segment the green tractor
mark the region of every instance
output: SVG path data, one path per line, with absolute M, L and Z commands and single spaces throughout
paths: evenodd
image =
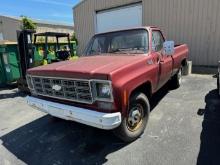
M 21 31 L 17 31 L 18 44 L 20 60 L 21 76 L 21 78 L 17 81 L 19 90 L 26 92 L 29 92 L 26 81 L 26 71 L 30 68 L 36 67 L 38 66 L 50 64 L 56 62 L 68 60 L 74 60 L 78 58 L 76 55 L 76 42 L 72 41 L 70 41 L 70 35 L 67 33 L 48 32 L 42 33 L 36 33 L 36 31 L 32 30 L 23 30 Z M 51 40 L 55 40 L 55 42 L 51 42 Z
M 72 58 L 76 55 L 74 50 L 75 48 L 75 43 L 70 41 L 70 37 L 68 33 L 62 33 L 50 32 L 46 32 L 44 33 L 40 33 L 34 34 L 34 40 L 35 50 L 34 52 L 35 62 L 37 66 L 40 65 L 50 64 L 50 63 L 62 61 L 71 59 Z M 67 43 L 60 42 L 61 37 L 62 38 L 66 38 Z M 53 43 L 49 42 L 50 37 L 56 40 L 57 41 Z M 44 42 L 42 43 L 37 43 L 38 39 L 39 38 L 44 40 Z

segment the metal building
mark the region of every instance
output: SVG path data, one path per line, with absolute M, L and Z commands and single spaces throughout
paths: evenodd
M 0 15 L 0 40 L 17 41 L 17 36 L 16 31 L 21 29 L 21 24 L 22 26 L 21 19 L 16 17 L 6 16 Z M 74 30 L 73 29 L 73 25 L 67 25 L 58 23 L 41 21 L 37 20 L 32 20 L 37 24 L 37 28 L 36 31 L 40 33 L 49 31 L 52 32 L 63 32 L 72 34 Z
M 90 38 L 93 34 L 100 32 L 127 27 L 147 25 L 159 26 L 162 29 L 168 40 L 174 40 L 176 44 L 187 43 L 190 48 L 190 60 L 192 60 L 194 65 L 201 66 L 217 66 L 218 62 L 220 59 L 220 0 L 84 0 L 73 8 L 73 12 L 75 24 L 74 27 L 79 43 L 79 52 L 82 52 Z

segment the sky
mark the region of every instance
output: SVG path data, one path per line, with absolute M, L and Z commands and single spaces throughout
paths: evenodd
M 21 15 L 29 17 L 33 19 L 37 19 L 45 21 L 55 22 L 59 23 L 63 23 L 72 25 L 73 23 L 73 16 L 72 7 L 76 5 L 76 4 L 80 2 L 80 0 L 1 0 L 0 7 L 0 15 L 6 15 L 20 17 Z

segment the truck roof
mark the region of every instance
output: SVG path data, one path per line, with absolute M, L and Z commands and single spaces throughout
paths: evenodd
M 108 33 L 117 32 L 129 30 L 133 30 L 144 29 L 148 30 L 153 29 L 158 29 L 158 27 L 154 26 L 142 26 L 138 27 L 135 27 L 122 29 L 114 30 L 101 33 L 97 33 L 94 35 L 104 34 Z

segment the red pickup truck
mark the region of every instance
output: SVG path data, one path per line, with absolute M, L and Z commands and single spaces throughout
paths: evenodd
M 182 68 L 186 65 L 189 51 L 187 45 L 178 45 L 174 46 L 174 42 L 166 40 L 160 29 L 153 27 L 141 27 L 131 29 L 110 32 L 95 35 L 89 43 L 83 55 L 78 59 L 74 61 L 66 61 L 38 67 L 28 70 L 27 75 L 27 80 L 29 88 L 32 94 L 27 97 L 27 103 L 31 106 L 39 110 L 47 113 L 53 116 L 67 120 L 71 120 L 102 129 L 109 130 L 113 130 L 118 137 L 127 142 L 135 141 L 144 131 L 147 124 L 151 108 L 150 107 L 149 98 L 170 80 L 174 87 L 179 87 L 181 83 Z

